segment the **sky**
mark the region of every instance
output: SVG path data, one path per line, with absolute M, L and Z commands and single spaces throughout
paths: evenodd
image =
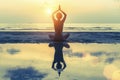
M 120 64 L 119 66 L 120 58 L 120 44 L 86 44 L 74 43 L 70 43 L 70 49 L 68 49 L 64 48 L 63 51 L 64 55 L 64 59 L 67 65 L 66 69 L 62 72 L 60 79 L 61 80 L 65 79 L 66 80 L 80 80 L 78 79 L 85 80 L 119 80 L 120 78 Z M 2 47 L 0 44 L 0 80 L 29 80 L 33 79 L 38 80 L 36 79 L 45 80 L 58 80 L 58 76 L 57 72 L 52 69 L 51 68 L 52 63 L 54 54 L 54 48 L 50 48 L 47 43 L 43 43 L 39 44 L 2 44 Z
M 9 23 L 32 23 L 36 22 L 43 23 L 43 22 L 45 23 L 52 22 L 51 15 L 52 12 L 57 9 L 59 4 L 61 4 L 62 10 L 66 12 L 68 16 L 66 22 L 69 23 L 120 23 L 120 1 L 118 0 L 0 0 L 0 23 L 4 22 Z

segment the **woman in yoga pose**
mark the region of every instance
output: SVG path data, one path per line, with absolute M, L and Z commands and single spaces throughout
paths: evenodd
M 55 35 L 50 35 L 50 38 L 56 41 L 60 41 L 65 40 L 69 37 L 69 34 L 63 35 L 65 36 L 62 35 L 64 23 L 66 19 L 67 14 L 63 11 L 62 12 L 61 8 L 59 4 L 59 9 L 54 12 L 53 11 L 52 18 L 54 23 Z

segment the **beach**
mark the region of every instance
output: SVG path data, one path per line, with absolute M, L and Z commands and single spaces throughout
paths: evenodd
M 64 46 L 62 51 L 64 56 L 64 60 L 65 60 L 67 66 L 65 70 L 62 72 L 60 77 L 58 77 L 58 73 L 51 68 L 54 57 L 54 52 L 55 52 L 54 48 L 49 47 L 50 42 L 51 43 L 55 43 L 49 38 L 49 35 L 55 35 L 54 30 L 52 26 L 46 27 L 50 24 L 45 25 L 41 24 L 3 24 L 3 29 L 1 26 L 0 31 L 0 72 L 1 70 L 0 76 L 0 80 L 29 80 L 33 79 L 40 80 L 59 80 L 57 79 L 66 80 L 80 80 L 78 79 L 87 80 L 112 80 L 119 79 L 120 65 L 119 67 L 120 55 L 120 49 L 119 51 L 120 45 L 120 36 L 119 25 L 115 24 L 101 24 L 103 25 L 97 24 L 67 24 L 64 28 L 63 36 L 64 35 L 68 33 L 71 35 L 67 38 L 67 40 L 62 42 L 68 43 L 67 44 L 71 47 L 69 48 L 65 48 L 65 46 Z M 99 25 L 99 27 L 96 26 Z M 44 27 L 39 27 L 42 26 Z M 69 26 L 71 27 L 66 27 Z
M 58 77 L 57 71 L 55 71 L 51 68 L 54 56 L 54 48 L 52 48 L 48 47 L 48 43 L 42 43 L 38 44 L 34 43 L 13 43 L 9 43 L 5 44 L 0 44 L 0 72 L 1 70 L 0 76 L 0 80 L 29 80 L 33 79 L 38 80 L 77 80 L 81 79 L 84 80 L 106 80 L 110 79 L 115 80 L 119 80 L 120 76 L 119 77 L 120 69 L 120 64 L 119 66 L 120 58 L 120 44 L 102 44 L 92 43 L 88 44 L 76 43 L 67 43 L 71 46 L 70 47 L 69 49 L 65 48 L 63 49 L 64 59 L 66 63 L 67 66 L 65 70 L 62 72 L 60 77 Z
M 120 0 L 75 0 L 18 0 L 0 0 L 0 80 L 120 80 Z

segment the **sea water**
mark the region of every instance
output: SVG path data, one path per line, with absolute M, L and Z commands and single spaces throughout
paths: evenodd
M 120 32 L 120 23 L 65 23 L 64 26 L 64 32 Z M 0 23 L 0 31 L 29 31 L 27 32 L 32 31 L 36 31 L 45 32 L 45 31 L 49 32 L 53 32 L 54 30 L 54 28 L 53 23 Z

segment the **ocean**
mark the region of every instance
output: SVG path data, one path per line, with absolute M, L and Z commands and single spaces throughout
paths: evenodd
M 67 23 L 65 24 L 64 25 L 64 32 L 120 32 L 120 23 Z M 0 23 L 0 31 L 4 32 L 5 31 L 25 31 L 30 32 L 34 31 L 47 32 L 53 32 L 54 30 L 54 28 L 53 23 Z

